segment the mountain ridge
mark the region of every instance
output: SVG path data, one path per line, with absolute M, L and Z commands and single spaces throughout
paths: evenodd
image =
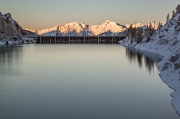
M 126 25 L 122 25 L 118 23 L 110 21 L 111 20 L 106 20 L 105 22 L 100 25 L 89 25 L 83 22 L 84 23 L 73 22 L 65 24 L 59 25 L 54 26 L 54 27 L 42 29 L 37 31 L 32 29 L 28 29 L 28 27 L 26 30 L 37 33 L 37 35 L 48 36 L 57 36 L 55 35 L 62 36 L 94 36 L 103 35 L 107 34 L 111 36 L 120 35 L 124 34 L 124 33 L 127 29 Z
M 55 27 L 46 28 L 39 30 L 35 30 L 27 28 L 25 29 L 27 30 L 36 33 L 37 35 L 48 36 L 114 36 L 125 35 L 127 31 L 128 27 L 129 29 L 130 24 L 123 25 L 119 23 L 113 22 L 110 20 L 106 20 L 105 22 L 99 25 L 89 25 L 84 22 L 83 23 L 73 22 L 68 23 L 54 26 Z M 142 23 L 138 22 L 134 23 L 136 24 L 132 24 L 132 26 L 137 28 L 138 27 L 143 27 L 141 28 L 145 29 L 147 25 L 151 25 L 149 24 L 146 25 Z M 151 23 L 153 27 L 154 25 L 156 30 L 158 26 L 156 24 L 152 23 Z

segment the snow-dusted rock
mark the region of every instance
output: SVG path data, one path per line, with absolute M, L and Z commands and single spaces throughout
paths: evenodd
M 3 15 L 0 11 L 0 17 L 4 16 Z
M 23 39 L 23 35 L 34 35 L 34 33 L 27 31 L 22 29 L 20 25 L 13 19 L 10 13 L 4 14 L 4 16 L 1 12 L 0 14 L 0 18 L 1 16 L 0 21 L 0 45 L 4 45 L 8 43 L 9 45 L 14 44 L 19 44 L 24 42 Z
M 4 17 L 8 18 L 12 18 L 10 13 L 6 13 L 5 15 L 4 13 Z

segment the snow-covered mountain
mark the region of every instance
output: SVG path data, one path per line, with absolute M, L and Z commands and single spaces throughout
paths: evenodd
M 3 44 L 7 43 L 6 44 L 8 43 L 6 42 L 10 43 L 10 42 L 14 43 L 15 42 L 19 42 L 22 37 L 22 34 L 24 31 L 16 21 L 12 18 L 10 13 L 5 14 L 3 15 L 0 11 L 0 45 Z
M 1 30 L 0 35 L 0 37 L 4 37 L 2 38 L 12 36 L 18 38 L 20 38 L 22 34 L 21 33 L 22 29 L 18 23 L 12 18 L 10 13 L 4 14 L 4 16 L 1 12 L 0 15 L 0 32 Z
M 94 35 L 98 35 L 103 34 L 107 32 L 111 32 L 116 34 L 119 33 L 123 32 L 123 31 L 127 30 L 127 27 L 118 23 L 112 22 L 109 20 L 105 21 L 107 22 L 100 24 L 102 25 L 93 25 L 89 27 L 89 29 Z
M 127 31 L 128 27 L 129 29 L 130 24 L 124 25 L 118 24 L 120 23 L 113 22 L 109 20 L 106 21 L 100 25 L 89 25 L 85 23 L 81 23 L 75 22 L 59 25 L 55 26 L 51 28 L 41 29 L 43 30 L 36 30 L 38 31 L 31 29 L 27 28 L 26 30 L 33 32 L 39 35 L 46 36 L 99 36 L 114 36 L 125 35 Z M 131 25 L 136 28 L 141 27 L 144 29 L 148 26 L 147 25 L 150 25 L 150 23 L 146 25 L 141 23 L 139 22 Z M 156 24 L 152 23 L 151 24 L 156 30 L 158 26 Z
M 127 27 L 118 23 L 112 22 L 109 20 L 105 21 L 107 22 L 100 24 L 102 25 L 88 25 L 85 23 L 80 23 L 74 22 L 66 24 L 54 26 L 55 27 L 40 30 L 36 31 L 31 29 L 25 29 L 30 31 L 35 32 L 39 35 L 48 36 L 57 36 L 55 35 L 62 36 L 89 36 L 106 35 L 110 36 L 117 35 L 121 35 L 125 33 L 123 32 L 127 30 Z
M 0 45 L 3 44 L 5 44 L 6 43 L 7 45 L 7 42 L 11 44 L 12 42 L 12 44 L 17 43 L 17 44 L 19 43 L 23 43 L 24 41 L 23 35 L 34 35 L 34 33 L 23 29 L 22 28 L 12 17 L 10 13 L 5 14 L 3 15 L 0 11 Z

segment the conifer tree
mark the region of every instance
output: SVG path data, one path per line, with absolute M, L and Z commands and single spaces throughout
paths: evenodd
M 153 27 L 151 21 L 149 25 L 148 24 L 145 30 L 144 31 L 144 35 L 147 39 L 147 43 L 149 41 L 151 37 L 154 33 L 155 32 L 154 25 Z
M 133 27 L 132 23 L 129 27 L 128 32 L 128 36 L 132 38 L 130 39 L 134 39 L 136 36 L 136 29 L 137 28 Z
M 137 28 L 136 33 L 136 39 L 137 43 L 140 43 L 143 39 L 143 34 L 142 36 L 143 29 L 141 28 Z
M 149 28 L 149 25 L 147 24 L 146 28 Z
M 129 27 L 129 29 L 132 29 L 133 28 L 132 23 Z
M 158 25 L 158 29 L 159 31 L 162 27 L 162 23 L 160 21 Z
M 179 13 L 180 13 L 180 4 L 178 4 L 176 8 L 176 12 Z
M 135 26 L 132 30 L 132 38 L 135 38 L 136 36 L 136 30 Z
M 133 28 L 132 24 L 131 24 L 128 29 L 128 36 L 131 37 L 132 32 L 132 28 Z
M 166 18 L 166 22 L 167 22 L 171 19 L 170 18 L 169 12 Z
M 173 9 L 172 14 L 172 19 L 174 17 L 175 11 Z
M 152 28 L 152 25 L 150 21 L 149 28 Z

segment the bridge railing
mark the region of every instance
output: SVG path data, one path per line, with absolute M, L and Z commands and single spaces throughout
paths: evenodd
M 39 43 L 93 43 L 97 44 L 98 42 L 98 44 L 103 43 L 113 44 L 118 43 L 118 41 L 122 40 L 126 37 L 124 36 L 37 36 L 37 38 L 36 42 Z

